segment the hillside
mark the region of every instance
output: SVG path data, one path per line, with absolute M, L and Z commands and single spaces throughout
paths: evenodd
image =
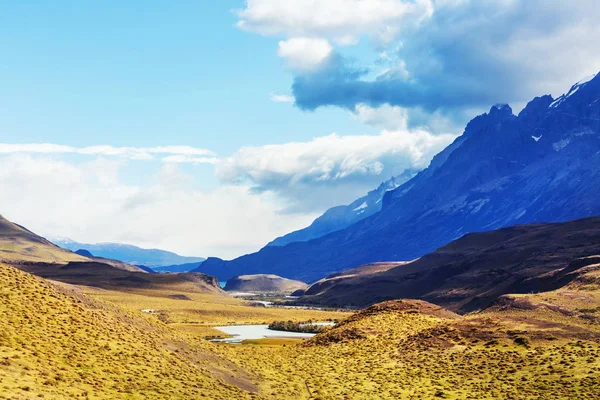
M 37 235 L 22 227 L 7 220 L 0 215 L 0 262 L 10 263 L 31 262 L 44 262 L 67 263 L 73 261 L 85 261 L 87 258 L 68 251 L 56 246 L 49 241 Z
M 37 398 L 67 398 L 76 397 L 109 399 L 124 398 L 131 399 L 198 398 L 203 396 L 225 399 L 250 397 L 249 391 L 256 390 L 247 373 L 211 351 L 208 343 L 179 336 L 159 322 L 82 295 L 77 289 L 64 285 L 57 286 L 9 266 L 0 264 L 0 312 L 3 322 L 0 326 L 0 398 L 22 399 Z
M 517 224 L 540 222 L 561 222 L 600 214 L 600 122 L 600 74 L 593 79 L 574 85 L 568 94 L 555 101 L 550 95 L 534 98 L 516 117 L 508 105 L 495 105 L 487 113 L 474 118 L 466 127 L 462 136 L 435 157 L 428 168 L 396 189 L 385 194 L 381 211 L 342 230 L 311 241 L 292 243 L 282 247 L 269 246 L 255 253 L 229 261 L 208 258 L 197 271 L 215 275 L 221 279 L 242 274 L 272 273 L 308 282 L 312 282 L 336 272 L 373 262 L 394 260 L 405 261 L 420 257 L 469 232 L 485 231 Z
M 585 271 L 586 265 L 595 263 L 593 256 L 600 255 L 600 216 L 563 223 L 520 225 L 482 233 L 472 233 L 412 262 L 369 274 L 341 273 L 342 279 L 330 278 L 317 282 L 308 289 L 300 301 L 331 305 L 344 305 L 363 306 L 390 299 L 405 298 L 422 299 L 462 313 L 485 308 L 502 296 L 511 293 L 536 293 L 557 289 L 576 279 L 580 271 Z
M 235 277 L 227 281 L 224 291 L 255 292 L 291 293 L 297 290 L 305 290 L 308 286 L 306 283 L 298 281 L 287 279 L 279 276 L 267 274 L 259 274 L 255 275 L 243 275 Z
M 177 290 L 183 292 L 206 293 L 223 294 L 216 278 L 200 273 L 160 274 L 153 274 L 123 270 L 102 262 L 72 262 L 65 265 L 60 265 L 41 263 L 32 264 L 32 263 L 17 265 L 20 269 L 44 278 L 76 285 L 90 286 L 99 288 L 125 291 L 138 289 Z
M 56 238 L 51 241 L 61 247 L 72 251 L 83 250 L 87 250 L 95 256 L 109 259 L 118 260 L 131 265 L 143 265 L 151 268 L 156 267 L 177 265 L 203 262 L 206 258 L 198 257 L 189 257 L 181 256 L 175 253 L 158 249 L 146 249 L 127 244 L 113 243 L 86 244 L 63 238 Z
M 600 333 L 594 312 L 571 314 L 557 307 L 548 308 L 532 299 L 528 299 L 533 307 L 496 309 L 471 315 L 461 316 L 433 304 L 417 300 L 388 301 L 358 312 L 335 327 L 297 346 L 287 346 L 275 350 L 249 346 L 239 350 L 238 355 L 246 364 L 259 368 L 267 378 L 261 389 L 274 398 L 366 398 L 421 399 L 447 398 L 452 399 L 595 399 L 600 382 Z M 592 289 L 571 291 L 563 294 L 562 301 L 571 297 L 587 297 L 591 309 L 600 306 L 598 285 Z M 547 292 L 539 297 L 556 297 L 558 292 Z
M 309 226 L 303 229 L 289 233 L 270 242 L 267 246 L 284 246 L 290 243 L 297 242 L 304 242 L 324 236 L 328 234 L 345 228 L 380 211 L 382 207 L 382 200 L 385 193 L 398 187 L 415 176 L 419 170 L 408 169 L 401 174 L 390 179 L 384 182 L 378 187 L 362 197 L 345 206 L 337 206 L 329 209 Z

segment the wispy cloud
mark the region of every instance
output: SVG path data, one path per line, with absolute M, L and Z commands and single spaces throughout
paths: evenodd
M 283 94 L 274 92 L 270 94 L 270 97 L 271 101 L 279 103 L 289 103 L 294 104 L 295 100 L 294 96 L 287 94 Z
M 162 161 L 167 162 L 175 162 L 182 163 L 186 162 L 195 163 L 205 163 L 214 164 L 217 159 L 215 154 L 210 150 L 188 146 L 168 146 L 146 147 L 118 147 L 107 145 L 102 145 L 81 147 L 77 147 L 55 144 L 45 143 L 23 144 L 16 144 L 0 143 L 0 154 L 74 154 L 96 156 L 117 157 L 132 160 L 151 160 L 158 156 L 162 156 Z

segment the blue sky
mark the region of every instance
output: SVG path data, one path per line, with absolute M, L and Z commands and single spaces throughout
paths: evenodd
M 115 241 L 168 249 L 189 255 L 232 257 L 256 250 L 277 236 L 305 226 L 328 207 L 349 202 L 407 168 L 425 168 L 430 159 L 456 137 L 468 120 L 499 102 L 509 102 L 516 112 L 536 95 L 562 93 L 578 80 L 600 70 L 598 8 L 593 0 L 582 0 L 573 4 L 549 0 L 357 0 L 141 1 L 8 1 L 0 6 L 0 186 L 0 213 L 46 236 L 67 236 L 83 242 Z
M 293 76 L 281 67 L 281 61 L 275 56 L 278 39 L 252 35 L 235 28 L 236 18 L 230 10 L 243 7 L 242 1 L 177 1 L 166 6 L 165 1 L 101 2 L 56 1 L 24 2 L 4 2 L 0 30 L 0 47 L 5 55 L 0 65 L 2 82 L 1 115 L 4 131 L 12 134 L 4 139 L 12 143 L 49 141 L 77 146 L 94 145 L 103 142 L 118 146 L 150 146 L 178 143 L 208 148 L 220 154 L 227 154 L 246 144 L 283 143 L 292 140 L 305 140 L 335 131 L 364 133 L 364 127 L 340 110 L 332 109 L 317 113 L 305 113 L 286 104 L 275 103 L 268 98 L 271 92 L 289 93 Z

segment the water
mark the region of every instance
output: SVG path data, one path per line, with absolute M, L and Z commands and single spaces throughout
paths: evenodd
M 221 288 L 224 288 L 225 287 L 227 282 L 225 282 L 219 281 L 219 284 Z
M 234 337 L 221 339 L 214 340 L 227 343 L 239 343 L 245 340 L 269 338 L 269 337 L 288 338 L 298 338 L 303 339 L 312 337 L 316 334 L 309 333 L 293 332 L 270 330 L 267 325 L 239 325 L 235 326 L 226 326 L 217 327 L 215 328 Z

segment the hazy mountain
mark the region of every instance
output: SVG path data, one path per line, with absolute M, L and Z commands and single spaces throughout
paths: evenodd
M 161 266 L 152 268 L 155 272 L 160 273 L 164 273 L 168 272 L 173 273 L 177 273 L 188 272 L 198 268 L 202 261 L 196 262 L 181 264 Z
M 198 257 L 191 257 L 181 256 L 175 253 L 158 249 L 144 249 L 133 245 L 114 243 L 87 244 L 79 243 L 69 239 L 60 238 L 56 238 L 51 241 L 61 247 L 73 251 L 82 250 L 86 250 L 95 256 L 100 257 L 118 260 L 130 264 L 147 266 L 154 269 L 154 267 L 169 266 L 190 263 L 202 263 L 206 258 Z
M 411 169 L 407 169 L 402 174 L 392 178 L 382 183 L 379 187 L 348 205 L 332 207 L 319 217 L 309 226 L 303 229 L 289 233 L 270 242 L 267 246 L 284 246 L 293 242 L 302 242 L 318 238 L 339 230 L 346 228 L 354 223 L 374 214 L 381 210 L 383 197 L 385 193 L 398 187 L 415 176 L 419 170 Z
M 600 134 L 600 75 L 575 84 L 568 93 L 555 100 L 550 95 L 534 98 L 516 117 L 508 105 L 494 105 L 489 112 L 473 119 L 459 138 L 434 158 L 429 167 L 396 189 L 385 194 L 381 211 L 354 224 L 347 228 L 307 242 L 295 242 L 282 247 L 268 246 L 258 252 L 229 261 L 209 258 L 197 271 L 217 275 L 221 281 L 240 274 L 271 273 L 310 282 L 336 272 L 376 261 L 406 261 L 422 256 L 469 232 L 490 230 L 517 224 L 536 222 L 556 222 L 600 214 Z

